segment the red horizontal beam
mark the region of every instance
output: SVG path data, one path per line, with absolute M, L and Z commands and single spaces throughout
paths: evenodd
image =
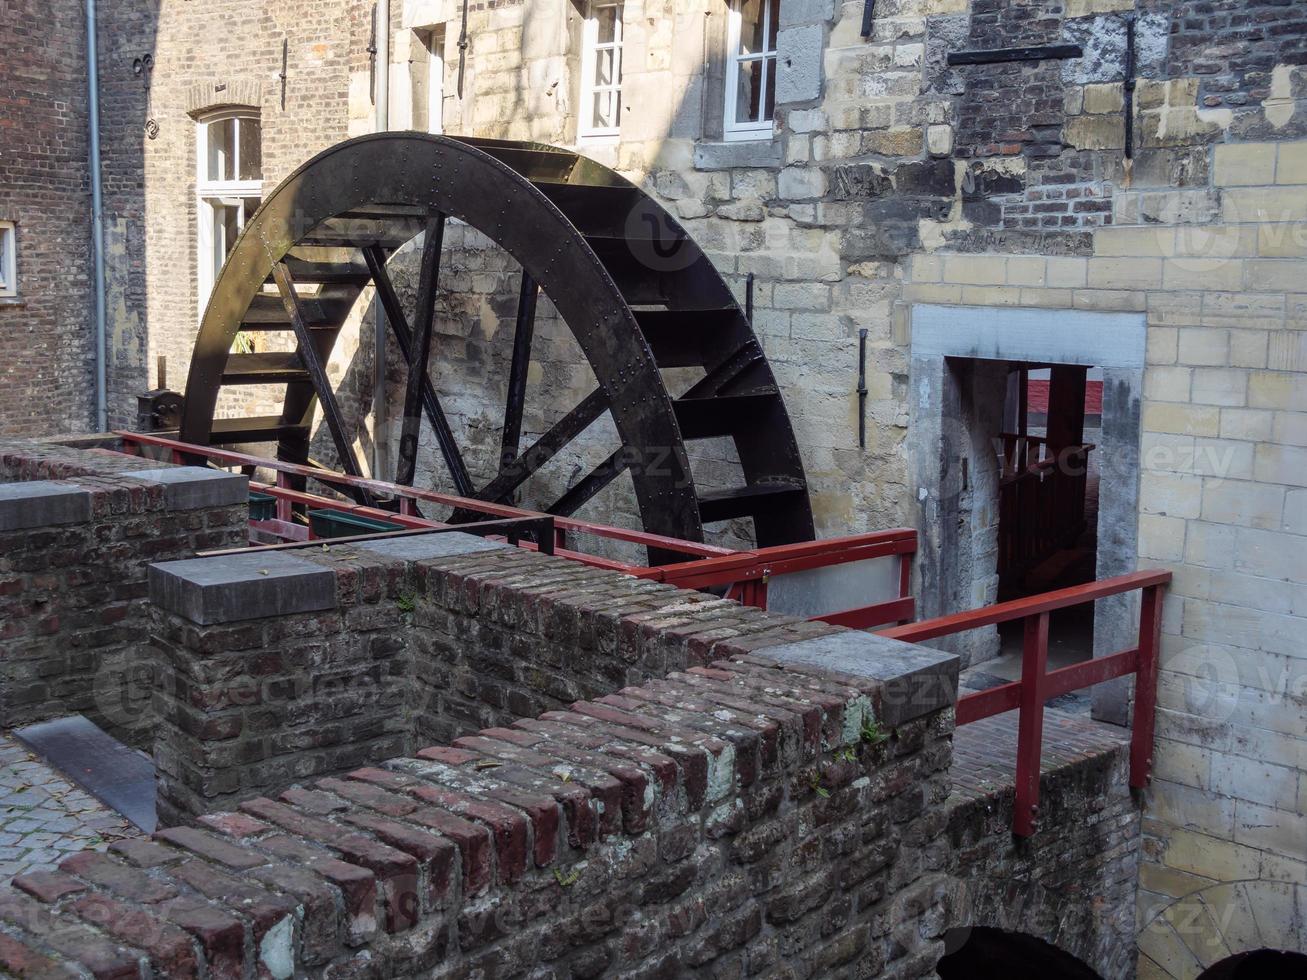
M 321 468 L 268 459 L 206 446 L 200 446 L 158 436 L 117 430 L 115 435 L 130 443 L 160 447 L 176 452 L 204 457 L 224 465 L 258 467 L 315 480 L 329 485 L 363 489 L 380 494 L 431 502 L 501 517 L 545 517 L 544 513 L 481 500 L 414 488 L 362 477 L 355 477 Z M 705 556 L 732 555 L 738 553 L 730 549 L 679 539 L 643 531 L 636 531 L 564 517 L 555 517 L 556 526 L 567 530 L 690 555 Z
M 880 635 L 910 642 L 918 642 L 1070 607 L 1138 589 L 1165 584 L 1171 582 L 1172 572 L 1165 570 L 1146 570 L 972 610 L 879 631 Z
M 892 529 L 858 535 L 763 548 L 690 562 L 677 563 L 647 570 L 641 576 L 689 589 L 693 589 L 847 563 L 916 552 L 917 532 L 911 529 Z
M 1131 649 L 1048 672 L 1044 677 L 1042 687 L 1045 701 L 1072 691 L 1084 689 L 1114 678 L 1134 673 L 1138 665 L 1138 649 Z M 960 726 L 1015 709 L 1020 706 L 1021 680 L 959 697 L 956 708 L 956 724 Z
M 871 605 L 813 617 L 813 619 L 840 626 L 856 629 L 867 629 L 889 622 L 900 622 L 911 618 L 915 610 L 915 599 L 910 596 Z

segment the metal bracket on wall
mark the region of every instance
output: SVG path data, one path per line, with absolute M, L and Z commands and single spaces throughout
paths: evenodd
M 1136 22 L 1134 17 L 1125 17 L 1126 43 L 1123 88 L 1124 136 L 1124 156 L 1127 161 L 1133 160 L 1134 122 L 1134 97 L 1136 86 L 1136 35 Z
M 283 36 L 282 51 L 282 61 L 281 70 L 278 76 L 281 85 L 280 98 L 280 109 L 285 112 L 286 104 L 286 90 L 288 74 L 288 38 Z
M 861 28 L 861 37 L 866 38 L 870 38 L 874 24 L 874 12 L 875 0 L 864 0 L 864 7 Z
M 866 383 L 866 345 L 868 332 L 868 328 L 860 328 L 859 333 L 859 371 L 857 391 L 858 398 L 859 442 L 859 448 L 866 448 L 866 404 L 868 396 L 868 389 Z
M 1084 51 L 1080 45 L 1070 44 L 1056 44 L 1058 45 L 1028 46 L 987 50 L 973 50 L 948 53 L 947 62 L 949 66 L 988 64 L 1023 61 L 1063 60 L 1082 57 Z
M 459 52 L 459 64 L 457 80 L 457 94 L 460 99 L 463 97 L 466 55 L 469 44 L 467 28 L 468 20 L 468 0 L 463 0 L 462 7 L 460 35 L 457 44 Z

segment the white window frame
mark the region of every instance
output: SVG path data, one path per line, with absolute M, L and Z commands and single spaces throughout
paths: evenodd
M 427 103 L 427 132 L 436 135 L 443 134 L 444 71 L 445 67 L 444 55 L 445 33 L 444 25 L 424 29 L 422 43 L 428 54 L 426 95 Z
M 581 72 L 582 76 L 581 112 L 578 122 L 578 137 L 582 139 L 611 139 L 619 136 L 621 115 L 622 65 L 624 35 L 623 28 L 624 0 L 593 0 L 587 4 L 583 35 Z M 599 95 L 611 93 L 618 107 L 618 125 L 609 127 L 593 126 L 595 102 Z M 614 81 L 607 85 L 595 85 L 596 56 L 600 50 L 611 50 L 613 54 Z M 598 39 L 598 10 L 615 6 L 617 12 L 614 21 L 614 36 L 612 41 L 600 43 Z
M 18 296 L 17 265 L 17 232 L 15 222 L 8 220 L 0 220 L 0 243 L 4 244 L 0 251 L 0 298 L 13 298 Z
M 759 112 L 766 109 L 768 80 L 767 61 L 776 62 L 777 54 L 775 48 L 766 49 L 771 31 L 772 0 L 763 0 L 762 51 L 741 54 L 742 0 L 731 0 L 728 18 L 728 43 L 726 64 L 725 99 L 723 122 L 723 137 L 726 141 L 769 140 L 774 134 L 774 119 L 770 117 L 759 121 L 740 122 L 736 120 L 739 74 L 739 67 L 743 62 L 761 61 Z
M 197 282 L 198 317 L 202 317 L 215 283 L 214 258 L 214 230 L 215 204 L 240 207 L 239 225 L 242 230 L 250 215 L 245 214 L 245 201 L 252 198 L 262 199 L 263 179 L 216 181 L 208 180 L 208 128 L 211 124 L 236 118 L 238 127 L 233 143 L 237 159 L 233 162 L 232 173 L 240 174 L 240 153 L 239 119 L 260 119 L 259 111 L 247 108 L 236 108 L 209 113 L 198 121 L 196 132 L 196 150 Z

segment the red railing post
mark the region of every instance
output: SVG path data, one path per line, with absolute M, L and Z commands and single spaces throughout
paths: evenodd
M 1163 591 L 1160 585 L 1143 588 L 1138 643 L 1138 663 L 1134 696 L 1132 731 L 1130 784 L 1136 788 L 1144 788 L 1149 784 L 1153 750 Z
M 277 520 L 289 523 L 293 521 L 293 503 L 289 498 L 278 495 L 275 506 Z M 289 474 L 278 470 L 275 482 L 278 489 L 287 489 L 289 485 Z
M 1049 614 L 1044 612 L 1025 618 L 1021 687 L 1018 726 L 1017 762 L 1013 830 L 1014 835 L 1026 837 L 1034 833 L 1038 810 L 1044 712 L 1044 681 L 1047 663 Z

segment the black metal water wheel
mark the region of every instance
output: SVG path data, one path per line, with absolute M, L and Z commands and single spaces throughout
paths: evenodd
M 365 285 L 374 284 L 408 369 L 396 483 L 412 483 L 422 419 L 431 426 L 458 494 L 503 501 L 602 414 L 610 412 L 622 446 L 556 500 L 522 502 L 550 513 L 569 515 L 628 469 L 646 531 L 702 541 L 704 524 L 751 517 L 759 546 L 812 539 L 813 521 L 800 455 L 776 381 L 747 320 L 709 260 L 665 210 L 619 174 L 571 151 L 534 143 L 397 133 L 365 136 L 336 145 L 307 162 L 275 189 L 248 223 L 225 263 L 206 310 L 190 367 L 179 438 L 201 446 L 276 441 L 278 460 L 305 462 L 315 406 L 320 405 L 344 471 L 358 474 L 351 433 L 324 369 L 337 336 Z M 522 278 L 498 473 L 479 487 L 473 482 L 427 372 L 444 224 L 452 216 L 487 236 L 521 264 Z M 537 290 L 543 290 L 580 345 L 598 382 L 595 390 L 525 450 L 519 446 Z M 737 449 L 745 483 L 725 490 L 700 491 L 691 474 L 684 442 L 730 436 Z M 284 383 L 284 407 L 280 416 L 215 419 L 215 407 L 222 387 Z M 420 274 L 414 310 L 406 312 L 387 274 L 387 257 L 422 234 Z M 233 342 L 240 331 L 283 331 L 293 334 L 297 349 L 282 353 L 233 353 Z M 703 376 L 677 395 L 666 390 L 662 368 L 702 367 Z

